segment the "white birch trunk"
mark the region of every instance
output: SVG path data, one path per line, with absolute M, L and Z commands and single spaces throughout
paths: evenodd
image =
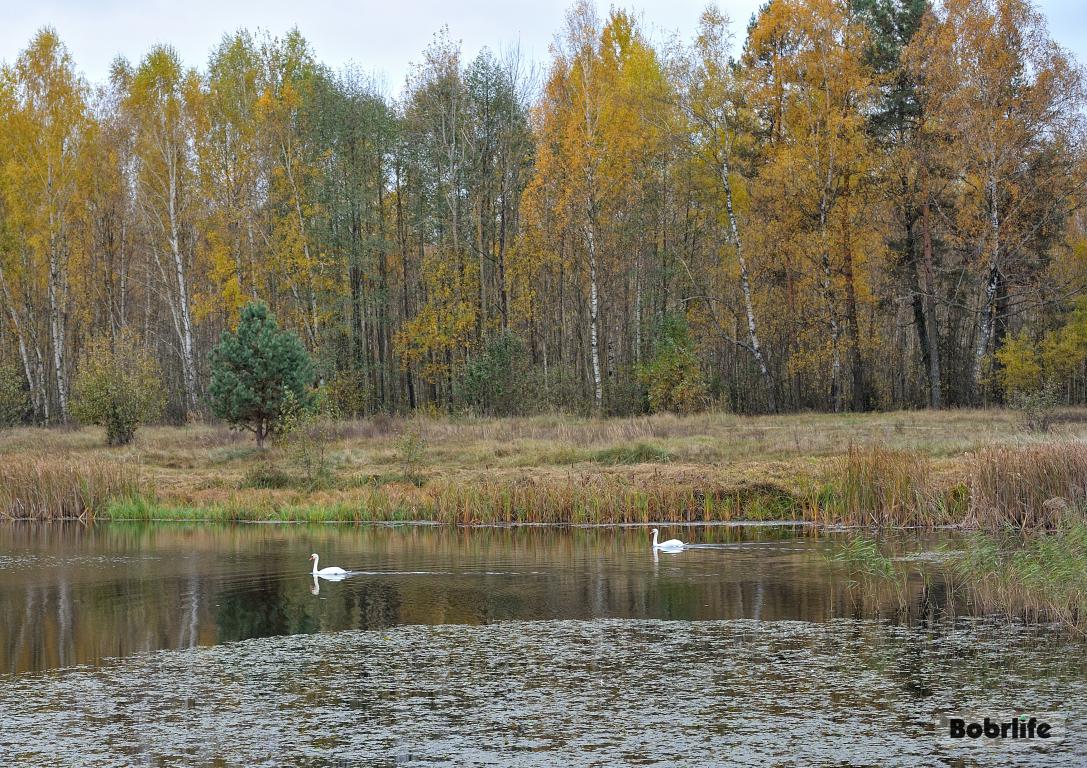
M 65 361 L 65 325 L 61 307 L 63 296 L 61 282 L 63 278 L 55 234 L 51 233 L 50 240 L 48 287 L 50 338 L 52 347 L 52 360 L 58 395 L 59 417 L 62 422 L 68 421 L 68 391 Z M 50 221 L 54 216 L 50 211 Z
M 25 336 L 9 290 L 2 266 L 0 266 L 0 292 L 7 308 L 10 322 L 15 333 L 21 361 L 26 382 L 31 395 L 31 400 L 35 416 L 40 418 L 43 412 L 42 401 L 43 394 L 37 385 L 36 379 Z
M 754 313 L 750 278 L 734 208 L 731 188 L 729 164 L 727 158 L 722 162 L 722 180 L 725 192 L 726 210 L 740 270 L 741 287 L 744 299 L 749 342 L 752 354 L 756 360 L 766 388 L 770 411 L 777 411 L 773 382 L 758 337 L 756 319 Z
M 992 335 L 994 322 L 994 306 L 999 275 L 1000 235 L 995 172 L 991 171 L 988 182 L 990 202 L 990 238 L 992 242 L 983 305 L 979 314 L 973 373 L 973 384 L 976 396 L 980 393 L 985 359 Z
M 594 217 L 592 213 L 593 204 L 590 198 L 589 205 L 590 210 L 586 227 L 586 240 L 589 259 L 590 275 L 590 325 L 591 359 L 594 383 L 594 393 L 597 412 L 601 411 L 603 407 L 602 381 L 599 350 L 598 317 L 598 298 L 599 294 L 597 276 L 596 238 Z
M 820 203 L 820 223 L 823 241 L 822 245 L 821 264 L 823 273 L 822 286 L 827 307 L 832 346 L 831 382 L 834 412 L 842 411 L 843 393 L 841 374 L 841 356 L 840 345 L 841 329 L 836 313 L 836 304 L 833 293 L 833 277 L 830 264 L 828 224 L 829 210 L 829 193 L 832 173 L 828 170 L 827 180 Z
M 187 284 L 186 267 L 180 244 L 180 217 L 177 204 L 178 190 L 176 153 L 170 152 L 168 163 L 168 190 L 169 242 L 177 294 L 176 298 L 175 327 L 179 335 L 183 380 L 187 406 L 194 411 L 198 405 L 191 308 Z

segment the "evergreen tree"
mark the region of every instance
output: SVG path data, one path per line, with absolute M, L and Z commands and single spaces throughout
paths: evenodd
M 213 413 L 236 427 L 254 431 L 258 447 L 263 447 L 265 440 L 289 401 L 307 407 L 312 401 L 313 365 L 299 338 L 294 333 L 280 330 L 274 316 L 262 301 L 248 303 L 242 310 L 236 333 L 224 332 L 210 359 L 212 375 L 210 389 Z

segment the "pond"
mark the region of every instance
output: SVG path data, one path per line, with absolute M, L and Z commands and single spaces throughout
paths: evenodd
M 858 580 L 826 558 L 851 534 L 788 526 L 669 527 L 661 532 L 707 546 L 654 557 L 645 528 L 458 528 L 414 526 L 111 524 L 90 526 L 7 524 L 0 533 L 0 764 L 40 765 L 590 765 L 641 764 L 680 765 L 1082 765 L 1087 763 L 1087 656 L 1082 638 L 1047 627 L 1025 627 L 994 617 L 975 616 L 935 572 L 901 581 Z M 962 713 L 1003 717 L 1019 712 L 1057 717 L 1067 734 L 1057 742 L 949 741 L 937 725 L 939 717 Z M 899 533 L 882 545 L 905 559 L 933 552 L 951 536 Z M 309 553 L 353 572 L 342 582 L 312 579 Z

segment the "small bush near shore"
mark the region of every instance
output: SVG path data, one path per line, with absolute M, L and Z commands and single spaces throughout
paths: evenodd
M 112 446 L 128 445 L 132 440 L 138 427 L 142 424 L 159 418 L 165 409 L 166 399 L 160 371 L 156 362 L 132 334 L 126 332 L 114 339 L 103 338 L 92 341 L 88 346 L 75 378 L 71 412 L 80 423 L 105 426 L 108 443 Z

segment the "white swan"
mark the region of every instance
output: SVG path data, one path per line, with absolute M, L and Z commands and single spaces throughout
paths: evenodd
M 315 553 L 309 558 L 313 563 L 312 575 L 319 576 L 327 578 L 332 577 L 345 576 L 348 572 L 341 568 L 335 566 L 318 569 L 319 556 Z
M 653 543 L 653 550 L 669 550 L 673 551 L 682 549 L 686 546 L 683 542 L 677 539 L 672 539 L 662 542 L 658 542 L 659 529 L 652 529 Z

